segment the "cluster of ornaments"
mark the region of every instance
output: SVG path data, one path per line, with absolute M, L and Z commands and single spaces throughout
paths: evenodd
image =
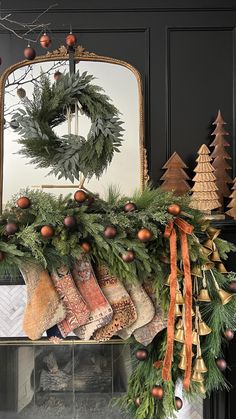
M 52 40 L 50 36 L 46 33 L 45 33 L 40 37 L 39 41 L 42 48 L 47 49 L 51 46 L 52 42 Z M 28 45 L 24 50 L 24 57 L 28 60 L 34 60 L 36 56 L 36 52 L 34 48 L 29 44 Z M 77 39 L 75 35 L 71 32 L 66 36 L 66 37 L 65 41 L 67 46 L 69 49 L 74 47 L 76 45 L 77 41 Z

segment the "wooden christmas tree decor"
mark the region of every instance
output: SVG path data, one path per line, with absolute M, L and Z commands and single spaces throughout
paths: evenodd
M 166 171 L 161 178 L 162 182 L 161 189 L 165 191 L 172 191 L 176 195 L 181 195 L 191 190 L 189 184 L 185 181 L 190 179 L 188 175 L 183 170 L 188 168 L 178 154 L 175 151 L 163 167 Z
M 225 213 L 234 219 L 236 220 L 236 178 L 234 178 L 233 183 L 232 192 L 230 196 L 231 200 L 229 204 L 226 207 L 230 209 Z
M 191 206 L 193 208 L 198 209 L 206 213 L 206 214 L 210 214 L 210 211 L 220 207 L 220 203 L 218 199 L 217 189 L 218 190 L 215 182 L 216 178 L 214 174 L 214 169 L 210 162 L 211 162 L 210 151 L 207 146 L 203 144 L 198 151 L 198 158 L 196 159 L 197 165 L 194 171 L 196 173 L 193 179 L 195 183 L 192 189 Z
M 228 186 L 229 183 L 232 183 L 232 180 L 227 171 L 231 170 L 231 166 L 226 161 L 231 159 L 230 155 L 226 152 L 225 147 L 229 147 L 231 145 L 223 138 L 229 134 L 224 128 L 225 123 L 223 119 L 219 109 L 217 117 L 213 124 L 213 125 L 217 126 L 214 131 L 211 135 L 215 137 L 214 141 L 210 144 L 210 147 L 214 147 L 214 151 L 212 152 L 211 157 L 213 160 L 212 166 L 214 167 L 215 171 L 214 173 L 216 177 L 216 184 L 218 189 L 217 193 L 221 204 L 222 210 L 224 206 L 224 197 L 229 197 L 230 193 L 230 190 Z

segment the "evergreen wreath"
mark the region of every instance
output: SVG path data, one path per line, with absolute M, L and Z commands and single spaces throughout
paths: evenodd
M 201 321 L 205 322 L 211 330 L 210 334 L 199 335 L 203 359 L 206 367 L 203 374 L 197 372 L 198 381 L 191 380 L 189 391 L 184 391 L 184 396 L 191 399 L 207 394 L 216 389 L 229 389 L 221 365 L 223 358 L 223 347 L 227 342 L 225 331 L 236 329 L 235 315 L 236 299 L 232 292 L 236 291 L 236 273 L 222 273 L 222 263 L 218 260 L 226 260 L 228 252 L 236 250 L 235 246 L 218 237 L 219 231 L 203 220 L 200 212 L 189 207 L 189 197 L 177 197 L 157 189 L 147 189 L 142 193 L 136 193 L 131 198 L 121 196 L 113 188 L 105 201 L 87 191 L 78 191 L 84 198 L 81 203 L 68 197 L 56 197 L 41 191 L 22 191 L 9 202 L 0 218 L 0 275 L 7 273 L 13 276 L 23 262 L 38 263 L 50 270 L 65 263 L 69 266 L 84 250 L 82 243 L 86 242 L 90 257 L 95 264 L 107 264 L 111 273 L 119 277 L 126 285 L 129 281 L 143 283 L 148 277 L 152 281 L 156 296 L 166 316 L 170 306 L 170 287 L 166 285 L 171 269 L 171 258 L 169 241 L 165 234 L 166 226 L 181 219 L 194 226 L 194 233 L 188 236 L 188 247 L 193 283 L 197 282 L 199 289 L 193 289 L 193 309 L 201 314 Z M 174 416 L 182 401 L 175 397 L 175 384 L 183 380 L 184 372 L 180 367 L 183 345 L 175 340 L 170 380 L 163 380 L 162 369 L 168 343 L 166 329 L 156 335 L 152 343 L 144 348 L 134 343 L 134 363 L 126 395 L 117 401 L 121 408 L 127 410 L 134 419 L 163 419 Z M 178 234 L 177 247 L 178 280 L 179 288 L 183 292 L 185 279 L 181 271 L 182 259 L 181 248 Z M 206 303 L 198 298 L 198 291 L 205 286 L 211 298 Z M 133 250 L 135 257 L 131 263 L 126 263 L 122 257 L 129 249 Z M 148 241 L 140 241 L 140 233 L 144 228 L 150 232 Z M 112 226 L 116 233 L 112 239 L 104 234 L 107 226 Z M 48 238 L 42 235 L 41 230 L 43 226 L 51 227 L 52 234 Z M 145 349 L 147 356 L 142 360 L 137 359 L 138 349 Z M 193 345 L 194 358 L 193 369 L 198 356 L 198 347 Z M 74 221 L 71 228 L 65 223 L 65 217 L 72 217 Z M 217 262 L 213 261 L 211 249 L 218 252 Z M 205 280 L 198 272 L 207 267 Z M 177 214 L 172 214 L 173 207 L 182 210 Z M 178 332 L 179 316 L 175 320 L 175 327 Z M 221 300 L 222 291 L 227 297 Z
M 24 108 L 20 108 L 13 114 L 13 119 L 17 126 L 16 131 L 21 135 L 17 141 L 22 147 L 18 153 L 29 158 L 31 162 L 39 168 L 51 168 L 50 173 L 60 178 L 68 179 L 72 182 L 79 179 L 81 173 L 88 179 L 94 175 L 99 178 L 112 160 L 114 152 L 119 152 L 122 140 L 122 121 L 118 118 L 119 112 L 115 106 L 110 103 L 110 98 L 102 92 L 103 88 L 91 83 L 94 77 L 86 72 L 81 73 L 78 71 L 72 75 L 68 74 L 62 75 L 59 80 L 51 84 L 47 74 L 42 73 L 40 80 L 35 86 L 32 100 L 26 97 L 21 100 Z M 67 119 L 65 114 L 68 110 L 73 113 L 76 103 L 79 103 L 81 112 L 91 119 L 91 127 L 86 139 L 79 135 L 68 134 L 59 138 L 53 129 Z

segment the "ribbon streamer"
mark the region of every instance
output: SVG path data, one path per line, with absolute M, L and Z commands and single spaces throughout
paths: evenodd
M 170 282 L 170 304 L 168 316 L 167 333 L 167 348 L 165 358 L 163 363 L 162 376 L 163 380 L 168 381 L 170 380 L 170 373 L 173 356 L 174 336 L 175 314 L 176 293 L 177 287 L 177 235 L 175 227 L 176 225 L 179 231 L 184 272 L 185 305 L 185 336 L 186 358 L 186 367 L 184 379 L 184 386 L 185 390 L 188 390 L 190 385 L 192 365 L 192 285 L 190 263 L 187 235 L 193 233 L 193 226 L 192 226 L 181 218 L 175 218 L 174 220 L 170 221 L 166 227 L 164 234 L 165 238 L 169 238 L 170 244 L 170 263 L 171 267 Z

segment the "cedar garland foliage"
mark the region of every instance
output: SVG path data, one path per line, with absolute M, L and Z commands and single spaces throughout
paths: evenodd
M 12 117 L 18 124 L 16 131 L 21 135 L 17 141 L 21 146 L 19 154 L 30 159 L 30 162 L 41 168 L 50 168 L 52 173 L 59 178 L 69 179 L 73 182 L 80 177 L 80 171 L 85 177 L 90 178 L 94 175 L 99 178 L 112 160 L 114 153 L 119 151 L 122 141 L 122 121 L 118 118 L 119 112 L 114 105 L 110 103 L 110 98 L 102 92 L 102 88 L 91 83 L 95 78 L 85 72 L 80 75 L 79 71 L 74 75 L 65 74 L 56 82 L 51 85 L 48 75 L 42 73 L 39 82 L 35 86 L 32 101 L 26 97 L 21 101 L 24 108 L 19 108 Z M 91 120 L 91 127 L 87 139 L 78 135 L 66 135 L 59 138 L 53 129 L 66 120 L 66 112 L 69 108 L 73 112 L 74 106 L 78 101 L 81 106 L 81 112 L 87 115 Z
M 163 311 L 167 315 L 169 307 L 169 288 L 165 285 L 170 273 L 169 255 L 169 241 L 163 237 L 165 226 L 173 217 L 167 211 L 168 206 L 174 202 L 180 205 L 183 212 L 182 219 L 187 213 L 191 218 L 186 218 L 194 227 L 194 234 L 188 238 L 191 267 L 201 267 L 209 260 L 202 250 L 202 245 L 207 237 L 205 230 L 207 226 L 199 211 L 189 208 L 189 197 L 176 197 L 159 189 L 153 189 L 149 187 L 143 193 L 136 191 L 133 197 L 122 197 L 117 189 L 110 187 L 106 201 L 96 196 L 92 205 L 87 201 L 80 205 L 68 197 L 56 197 L 42 191 L 22 190 L 9 202 L 0 218 L 0 250 L 6 255 L 0 265 L 0 274 L 9 273 L 13 276 L 25 260 L 41 264 L 50 270 L 64 263 L 70 266 L 82 251 L 80 244 L 83 239 L 91 245 L 91 257 L 96 264 L 107 263 L 112 274 L 124 281 L 138 281 L 142 282 L 148 278 L 152 279 L 156 295 L 161 304 Z M 182 345 L 175 341 L 172 369 L 172 382 L 162 382 L 161 370 L 153 367 L 155 361 L 164 359 L 166 348 L 166 330 L 157 335 L 152 343 L 147 347 L 149 355 L 145 361 L 139 362 L 135 359 L 133 372 L 130 377 L 127 395 L 116 401 L 121 407 L 129 412 L 134 419 L 164 419 L 168 416 L 175 417 L 174 391 L 176 382 L 183 379 L 183 373 L 178 367 Z M 227 284 L 236 278 L 236 274 L 222 275 L 214 268 L 206 272 L 207 288 L 212 299 L 211 303 L 198 303 L 202 317 L 212 330 L 211 334 L 201 337 L 202 355 L 209 371 L 205 383 L 207 392 L 217 389 L 229 388 L 227 382 L 215 363 L 216 358 L 222 355 L 223 331 L 227 328 L 236 329 L 234 314 L 236 310 L 236 297 L 227 304 L 222 306 L 213 278 L 212 273 L 220 288 L 227 290 Z M 214 241 L 221 258 L 225 259 L 231 250 L 235 251 L 236 247 L 218 237 Z M 152 233 L 152 240 L 146 244 L 137 240 L 137 232 L 143 227 L 149 228 Z M 151 394 L 151 389 L 158 384 L 164 386 L 164 400 L 156 401 Z M 53 225 L 55 233 L 51 240 L 41 237 L 40 230 L 43 225 Z M 18 223 L 18 232 L 12 236 L 5 236 L 5 225 L 8 220 Z M 191 381 L 190 392 L 183 394 L 189 399 L 199 397 L 199 384 Z M 16 201 L 21 196 L 27 196 L 31 202 L 30 208 L 22 210 L 16 206 Z M 117 228 L 117 236 L 113 239 L 104 238 L 103 231 L 108 224 Z M 69 215 L 74 216 L 77 223 L 76 228 L 69 230 L 64 226 L 63 219 Z M 135 260 L 131 263 L 125 263 L 120 256 L 130 248 L 135 252 Z M 128 199 L 136 204 L 137 210 L 129 213 L 124 212 L 124 206 Z M 178 240 L 178 265 L 181 269 L 182 257 Z M 183 276 L 180 269 L 178 277 L 179 285 L 183 288 Z M 139 397 L 143 401 L 138 408 L 134 401 Z M 198 277 L 199 291 L 203 284 L 203 279 Z M 196 347 L 192 348 L 196 356 Z

